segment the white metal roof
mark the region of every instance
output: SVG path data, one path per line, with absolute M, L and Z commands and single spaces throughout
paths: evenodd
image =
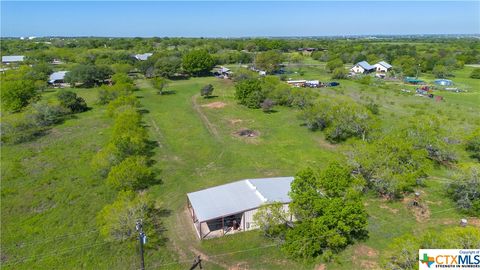
M 2 62 L 20 62 L 24 61 L 24 56 L 20 55 L 12 55 L 10 56 L 2 56 Z
M 65 76 L 65 74 L 69 71 L 58 71 L 53 73 L 52 73 L 49 78 L 49 82 L 52 83 L 53 83 L 58 80 L 63 80 Z
M 138 60 L 143 61 L 144 61 L 148 59 L 149 57 L 153 55 L 153 53 L 146 53 L 142 54 L 137 54 L 133 56 Z
M 379 62 L 375 65 L 380 65 L 388 69 L 392 68 L 392 66 L 386 62 L 385 61 L 381 61 Z
M 289 203 L 291 200 L 288 194 L 290 190 L 290 185 L 294 178 L 292 177 L 278 177 L 274 178 L 246 179 L 186 194 L 188 198 L 197 218 L 201 222 L 206 221 L 221 217 L 235 214 L 260 207 L 262 204 L 274 202 Z
M 370 70 L 375 68 L 375 67 L 370 65 L 369 63 L 365 61 L 360 61 L 362 62 L 358 62 L 356 65 L 360 66 L 366 70 Z

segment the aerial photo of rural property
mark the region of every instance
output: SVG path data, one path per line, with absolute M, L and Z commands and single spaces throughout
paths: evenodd
M 0 70 L 1 191 L 0 202 L 0 269 L 13 269 L 214 270 L 365 270 L 480 269 L 480 1 L 192 1 L 1 1 Z

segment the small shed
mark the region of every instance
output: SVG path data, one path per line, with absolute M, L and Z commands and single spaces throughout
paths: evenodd
M 12 55 L 10 56 L 2 56 L 2 63 L 6 64 L 15 63 L 23 62 L 25 57 L 26 56 L 20 55 Z
M 438 79 L 434 80 L 434 82 L 436 85 L 445 86 L 451 86 L 453 85 L 453 81 L 452 80 L 444 79 Z
M 187 198 L 188 208 L 191 215 L 195 230 L 200 239 L 219 237 L 227 234 L 231 234 L 242 231 L 252 230 L 258 228 L 253 219 L 253 217 L 259 207 L 265 204 L 276 202 L 284 203 L 284 209 L 288 210 L 288 204 L 292 201 L 289 195 L 291 182 L 293 181 L 294 177 L 278 177 L 274 178 L 246 179 L 227 184 L 205 189 L 187 194 Z

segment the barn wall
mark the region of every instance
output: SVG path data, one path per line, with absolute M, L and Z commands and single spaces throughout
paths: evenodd
M 245 226 L 244 230 L 246 231 L 251 230 L 257 229 L 258 227 L 255 223 L 253 218 L 258 209 L 253 209 L 255 210 L 252 210 L 244 212 L 241 223 L 241 226 Z M 289 204 L 284 204 L 283 207 L 284 211 L 288 212 L 289 210 Z M 291 221 L 295 221 L 296 220 L 292 215 L 291 220 Z

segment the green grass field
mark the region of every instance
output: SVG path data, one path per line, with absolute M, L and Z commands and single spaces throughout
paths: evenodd
M 186 193 L 213 186 L 246 178 L 293 175 L 301 168 L 307 166 L 324 167 L 329 161 L 342 158 L 346 145 L 332 145 L 325 140 L 321 132 L 311 132 L 302 126 L 295 109 L 278 107 L 271 113 L 248 109 L 237 104 L 233 97 L 234 87 L 232 81 L 206 77 L 171 82 L 168 88 L 173 94 L 159 96 L 146 80 L 137 80 L 140 90 L 136 92 L 145 112 L 144 119 L 151 138 L 159 144 L 154 150 L 155 169 L 161 170 L 162 183 L 150 188 L 149 192 L 159 206 L 167 210 L 162 218 L 165 229 L 166 244 L 158 247 L 146 246 L 146 269 L 188 269 L 195 254 L 203 254 L 204 269 L 312 269 L 319 265 L 319 261 L 299 262 L 286 258 L 276 243 L 265 239 L 258 230 L 210 240 L 199 241 L 186 211 Z M 114 244 L 103 241 L 96 230 L 95 215 L 104 205 L 113 201 L 117 191 L 110 190 L 90 169 L 91 158 L 108 140 L 112 120 L 105 116 L 104 107 L 94 105 L 97 89 L 74 89 L 78 94 L 85 98 L 92 109 L 54 127 L 45 135 L 29 143 L 2 146 L 2 220 L 2 267 L 6 269 L 138 269 L 138 258 L 135 243 Z M 353 245 L 340 254 L 335 261 L 326 265 L 327 269 L 381 269 L 380 257 L 392 239 L 407 233 L 418 233 L 426 229 L 455 225 L 462 216 L 456 212 L 453 202 L 445 196 L 442 179 L 448 176 L 448 169 L 435 169 L 425 188 L 418 188 L 428 208 L 427 213 L 418 213 L 408 208 L 409 196 L 404 201 L 388 202 L 367 194 L 365 201 L 369 215 L 369 238 L 364 242 Z M 430 99 L 404 94 L 399 89 L 414 87 L 393 83 L 366 86 L 349 80 L 340 80 L 341 86 L 334 88 L 311 89 L 330 95 L 348 95 L 362 104 L 370 98 L 380 105 L 382 123 L 386 128 L 403 116 L 431 111 L 448 118 L 452 129 L 461 132 L 479 124 L 478 109 L 480 94 L 479 82 L 467 78 L 471 67 L 457 72 L 453 80 L 466 89 L 466 93 L 442 93 L 446 101 L 438 103 Z M 305 75 L 292 74 L 292 78 L 318 79 L 328 82 L 329 76 L 322 66 L 301 67 Z M 200 87 L 210 82 L 215 86 L 214 98 L 206 99 L 199 96 Z M 234 133 L 242 129 L 256 130 L 260 136 L 253 138 L 241 138 Z M 48 99 L 54 93 L 50 92 L 43 96 Z M 464 154 L 462 160 L 470 160 Z

